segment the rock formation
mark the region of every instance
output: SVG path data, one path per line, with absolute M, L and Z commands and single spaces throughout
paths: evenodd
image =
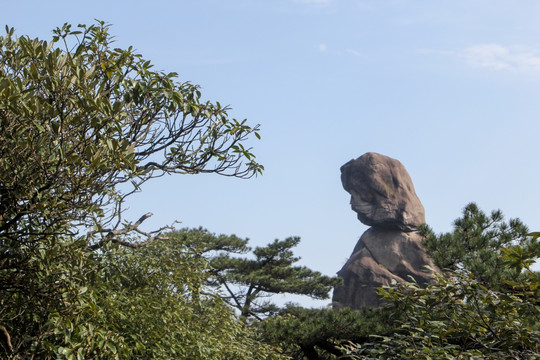
M 415 192 L 411 178 L 403 165 L 398 161 L 376 153 L 367 153 L 357 159 L 350 161 L 341 167 L 341 178 L 344 189 L 351 194 L 351 208 L 358 213 L 358 219 L 363 223 L 370 226 L 401 230 L 407 232 L 416 230 L 420 224 L 426 223 L 424 209 Z
M 382 285 L 390 285 L 392 281 L 408 281 L 412 279 L 421 284 L 425 284 L 431 279 L 431 272 L 424 267 L 427 265 L 436 270 L 435 266 L 422 247 L 420 236 L 414 232 L 425 220 L 424 209 L 415 192 L 411 178 L 403 165 L 397 160 L 375 153 L 366 153 L 357 159 L 350 161 L 341 167 L 341 178 L 344 189 L 351 194 L 351 208 L 358 213 L 358 218 L 362 223 L 371 226 L 360 238 L 350 258 L 337 274 L 344 279 L 344 284 L 334 289 L 333 302 L 339 307 L 348 307 L 355 309 L 367 306 L 380 306 L 382 302 L 375 290 Z

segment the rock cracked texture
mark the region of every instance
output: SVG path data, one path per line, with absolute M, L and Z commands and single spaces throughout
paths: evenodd
M 405 167 L 397 160 L 375 153 L 367 153 L 357 159 L 350 161 L 341 167 L 341 178 L 344 189 L 351 194 L 351 207 L 358 214 L 358 218 L 362 223 L 371 226 L 395 229 L 406 231 L 415 231 L 419 225 L 425 223 L 425 214 L 423 206 L 417 196 L 411 179 Z
M 432 273 L 426 267 L 436 268 L 421 246 L 421 237 L 414 232 L 426 220 L 423 206 L 417 196 L 411 179 L 406 169 L 399 161 L 377 153 L 367 153 L 357 159 L 350 161 L 341 167 L 341 178 L 344 189 L 351 194 L 351 207 L 358 214 L 358 218 L 362 223 L 371 226 L 361 237 L 356 245 L 350 258 L 337 274 L 344 279 L 344 284 L 334 290 L 333 300 L 336 306 L 357 309 L 367 306 L 373 307 L 379 306 L 384 302 L 378 297 L 376 289 L 382 285 L 390 285 L 392 281 L 409 281 L 413 279 L 420 284 L 426 284 L 430 281 Z

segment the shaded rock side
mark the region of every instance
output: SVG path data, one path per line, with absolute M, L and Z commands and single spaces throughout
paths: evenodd
M 421 224 L 425 223 L 425 215 L 424 208 L 416 194 L 411 178 L 404 166 L 398 160 L 376 153 L 370 152 L 348 162 L 341 167 L 341 179 L 344 189 L 351 194 L 351 207 L 358 215 L 358 219 L 366 225 L 398 230 L 407 232 L 416 230 Z
M 344 284 L 334 289 L 333 301 L 337 307 L 348 307 L 355 309 L 380 306 L 383 302 L 377 294 L 377 288 L 383 285 L 390 285 L 393 279 L 398 282 L 414 280 L 421 285 L 427 284 L 432 279 L 432 271 L 426 268 L 426 265 L 437 271 L 437 267 L 427 255 L 421 245 L 421 237 L 417 234 L 377 228 L 371 228 L 362 235 L 348 261 L 337 274 L 344 279 Z

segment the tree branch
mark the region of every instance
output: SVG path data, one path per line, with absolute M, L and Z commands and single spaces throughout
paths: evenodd
M 108 233 L 97 243 L 89 246 L 89 250 L 96 250 L 101 248 L 108 243 L 116 243 L 123 246 L 135 249 L 145 246 L 157 239 L 165 239 L 159 236 L 160 233 L 165 230 L 172 230 L 176 221 L 172 224 L 151 232 L 145 232 L 139 229 L 139 226 L 154 214 L 150 212 L 140 217 L 134 224 L 128 225 L 122 229 L 104 229 L 91 232 L 87 235 L 87 239 L 96 234 L 101 234 Z M 148 239 L 137 243 L 133 243 L 119 239 L 119 236 L 126 234 L 130 232 L 135 232 L 142 235 Z
M 10 335 L 7 330 L 4 326 L 0 325 L 0 338 L 3 346 L 8 347 L 6 348 L 10 351 L 8 352 L 13 352 L 13 348 Z

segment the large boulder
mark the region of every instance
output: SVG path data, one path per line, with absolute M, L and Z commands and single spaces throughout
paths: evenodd
M 341 179 L 344 189 L 351 194 L 351 207 L 358 215 L 358 219 L 366 225 L 398 230 L 407 232 L 416 230 L 420 224 L 425 223 L 425 215 L 424 208 L 416 194 L 412 181 L 406 169 L 399 161 L 377 153 L 369 152 L 358 158 L 350 161 L 341 167 Z

